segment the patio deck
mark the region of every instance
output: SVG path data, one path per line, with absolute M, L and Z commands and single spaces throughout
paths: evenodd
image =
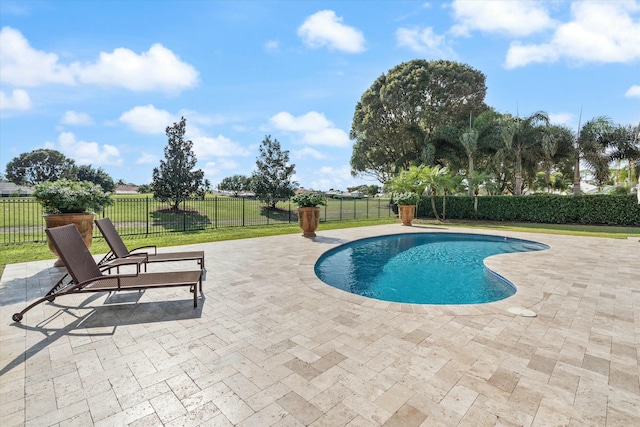
M 182 246 L 173 250 L 205 250 L 208 273 L 203 285 L 205 298 L 195 310 L 189 293 L 183 289 L 153 289 L 142 293 L 90 294 L 63 297 L 30 310 L 19 325 L 10 316 L 47 291 L 61 273 L 51 260 L 8 265 L 0 282 L 0 425 L 67 426 L 161 425 L 316 426 L 640 426 L 640 243 L 637 238 L 624 240 L 423 226 L 405 227 L 390 225 L 318 232 L 316 239 L 290 235 Z M 516 296 L 485 305 L 442 306 L 389 303 L 352 295 L 322 284 L 312 271 L 319 254 L 340 244 L 363 237 L 404 232 L 444 232 L 448 231 L 500 235 L 540 241 L 551 246 L 551 250 L 495 256 L 486 264 L 518 286 Z M 148 266 L 150 271 L 194 267 L 187 262 Z M 521 306 L 537 312 L 536 318 L 515 316 L 508 309 Z

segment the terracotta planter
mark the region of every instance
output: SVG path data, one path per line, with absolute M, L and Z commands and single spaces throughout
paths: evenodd
M 320 207 L 299 207 L 298 210 L 298 215 L 299 225 L 303 232 L 303 237 L 315 237 L 316 235 L 315 231 L 316 231 L 319 225 L 320 217 Z
M 412 226 L 412 220 L 414 219 L 415 209 L 415 205 L 398 205 L 398 213 L 401 220 L 403 226 Z
M 43 215 L 46 223 L 46 228 L 53 228 L 69 224 L 75 224 L 87 247 L 90 248 L 92 244 L 92 236 L 94 213 L 68 213 L 66 214 L 51 214 Z M 51 241 L 49 241 L 48 246 L 51 252 L 58 257 L 59 256 Z M 62 261 L 59 258 L 54 264 L 54 266 L 59 267 L 64 265 Z

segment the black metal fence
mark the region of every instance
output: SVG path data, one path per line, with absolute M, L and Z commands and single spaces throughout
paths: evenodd
M 278 201 L 274 207 L 265 206 L 263 202 L 250 198 L 208 197 L 203 200 L 191 200 L 184 203 L 179 211 L 173 211 L 169 205 L 148 197 L 128 198 L 115 197 L 113 205 L 96 214 L 96 218 L 109 217 L 113 222 L 121 235 L 146 235 L 234 227 L 257 226 L 297 222 L 297 208 L 288 200 Z M 45 228 L 41 206 L 35 199 L 28 197 L 0 198 L 0 223 L 2 239 L 0 242 L 6 244 L 46 241 Z M 378 198 L 344 198 L 342 199 L 328 199 L 327 205 L 321 207 L 321 222 L 348 220 L 375 219 L 394 216 L 388 199 Z M 100 237 L 98 229 L 94 229 L 94 237 Z

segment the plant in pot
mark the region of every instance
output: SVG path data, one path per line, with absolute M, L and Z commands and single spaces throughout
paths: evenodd
M 415 215 L 415 209 L 418 202 L 420 198 L 418 194 L 414 193 L 405 192 L 400 194 L 396 196 L 395 201 L 398 207 L 398 213 L 403 226 L 411 226 Z
M 110 193 L 105 193 L 99 185 L 86 181 L 72 181 L 64 178 L 54 182 L 44 182 L 36 185 L 33 196 L 42 206 L 47 229 L 74 223 L 78 229 L 87 247 L 91 248 L 94 213 L 113 203 Z M 57 257 L 57 252 L 50 241 L 49 248 Z M 54 265 L 59 266 L 63 265 L 62 261 L 58 259 Z
M 315 237 L 317 228 L 318 228 L 320 219 L 320 206 L 326 205 L 326 199 L 322 193 L 301 193 L 294 196 L 292 200 L 298 207 L 298 217 L 299 225 L 303 232 L 303 237 Z

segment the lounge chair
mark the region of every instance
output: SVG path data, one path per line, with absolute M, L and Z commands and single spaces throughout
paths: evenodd
M 110 267 L 105 267 L 101 270 L 87 248 L 75 225 L 71 224 L 45 230 L 48 237 L 55 247 L 68 272 L 44 297 L 31 304 L 19 313 L 15 313 L 12 317 L 14 321 L 20 322 L 25 312 L 45 301 L 52 301 L 61 295 L 94 292 L 112 292 L 128 290 L 143 290 L 153 288 L 188 286 L 193 294 L 194 307 L 197 307 L 198 288 L 202 294 L 202 270 L 148 273 L 106 275 L 102 272 Z M 140 258 L 130 260 L 134 263 L 140 262 Z
M 192 260 L 196 260 L 201 269 L 205 271 L 204 260 L 204 251 L 199 251 L 164 253 L 157 253 L 157 246 L 144 246 L 129 250 L 116 230 L 112 222 L 109 218 L 95 220 L 96 224 L 109 246 L 111 250 L 97 265 L 106 266 L 119 269 L 119 265 L 131 263 L 127 259 L 143 257 L 145 258 L 142 263 L 146 269 L 146 263 L 151 262 L 162 262 Z

